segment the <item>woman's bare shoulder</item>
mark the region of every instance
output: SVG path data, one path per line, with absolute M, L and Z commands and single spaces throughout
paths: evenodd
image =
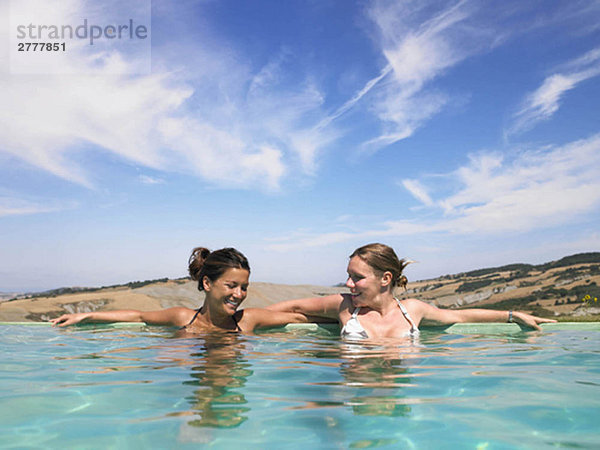
M 166 309 L 162 311 L 165 316 L 176 326 L 184 326 L 188 324 L 192 319 L 195 314 L 196 314 L 197 310 L 192 309 L 185 307 L 172 307 Z
M 433 307 L 425 302 L 421 300 L 413 298 L 402 299 L 401 302 L 405 307 L 409 313 L 414 314 L 420 314 L 429 309 Z

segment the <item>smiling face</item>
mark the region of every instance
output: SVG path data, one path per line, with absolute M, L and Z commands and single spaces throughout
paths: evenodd
M 236 310 L 246 297 L 249 283 L 249 273 L 247 270 L 238 268 L 229 268 L 217 279 L 213 281 L 204 276 L 203 284 L 206 295 L 206 301 L 213 305 L 223 309 L 227 314 L 231 315 L 235 314 Z
M 348 278 L 346 285 L 351 291 L 353 306 L 358 307 L 370 306 L 375 298 L 381 294 L 387 291 L 389 285 L 389 281 L 385 275 L 381 276 L 376 274 L 370 266 L 358 256 L 355 256 L 350 259 L 347 270 L 348 274 Z

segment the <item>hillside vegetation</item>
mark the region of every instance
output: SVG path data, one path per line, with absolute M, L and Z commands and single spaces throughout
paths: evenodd
M 409 283 L 408 288 L 401 296 L 418 298 L 444 308 L 484 308 L 505 310 L 510 309 L 528 311 L 540 316 L 553 317 L 563 320 L 600 320 L 600 304 L 597 300 L 600 296 L 600 252 L 571 255 L 558 260 L 538 265 L 517 263 L 498 267 L 481 269 Z M 132 309 L 151 310 L 175 306 L 200 307 L 204 295 L 196 290 L 196 283 L 186 278 L 173 280 L 161 279 L 131 282 L 126 284 L 93 288 L 65 287 L 41 293 L 24 295 L 0 303 L 0 321 L 34 321 L 47 320 L 63 313 L 113 309 Z M 252 282 L 245 307 L 262 307 L 286 299 L 324 295 L 347 291 L 343 286 L 286 285 Z
M 438 307 L 455 308 L 468 307 L 472 308 L 507 309 L 518 309 L 532 312 L 538 315 L 549 317 L 562 316 L 582 316 L 600 314 L 600 304 L 593 299 L 600 298 L 600 252 L 571 255 L 558 260 L 538 265 L 524 264 L 513 264 L 497 267 L 482 269 L 411 283 L 405 296 L 410 296 L 435 303 Z

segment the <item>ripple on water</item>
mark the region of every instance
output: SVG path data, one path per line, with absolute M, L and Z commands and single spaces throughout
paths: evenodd
M 380 447 L 423 448 L 533 448 L 561 445 L 592 447 L 600 445 L 596 430 L 600 365 L 597 332 L 518 333 L 509 336 L 457 335 L 425 331 L 416 342 L 344 343 L 335 336 L 296 332 L 246 336 L 214 334 L 177 338 L 167 329 L 58 329 L 42 327 L 0 327 L 0 337 L 6 355 L 0 364 L 1 413 L 0 446 L 43 447 L 196 447 L 200 444 L 218 448 L 243 447 L 247 448 L 286 447 L 292 442 L 308 447 L 349 448 Z

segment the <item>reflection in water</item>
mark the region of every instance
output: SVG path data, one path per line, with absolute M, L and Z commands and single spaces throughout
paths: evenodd
M 227 448 L 347 448 L 384 446 L 388 448 L 533 448 L 553 446 L 599 448 L 597 425 L 593 418 L 598 409 L 598 333 L 568 331 L 538 334 L 468 336 L 446 333 L 420 333 L 422 347 L 401 343 L 343 343 L 336 337 L 286 333 L 279 336 L 189 335 L 173 340 L 173 330 L 152 328 L 142 331 L 45 330 L 36 326 L 38 337 L 28 342 L 30 331 L 8 326 L 0 334 L 5 352 L 0 379 L 3 390 L 3 437 L 9 448 L 16 441 L 22 447 L 86 447 Z
M 324 367 L 329 366 L 337 368 L 337 373 L 343 376 L 341 380 L 313 381 L 307 379 L 306 384 L 331 389 L 325 392 L 322 399 L 303 399 L 302 406 L 296 406 L 291 409 L 351 408 L 353 413 L 359 415 L 384 416 L 405 416 L 411 413 L 410 404 L 419 403 L 419 399 L 407 398 L 406 387 L 413 386 L 412 379 L 418 375 L 410 374 L 410 367 L 416 362 L 415 358 L 421 358 L 420 352 L 421 346 L 414 339 L 350 342 L 345 342 L 338 339 L 321 339 L 313 344 L 313 348 L 299 348 L 290 352 L 295 355 L 294 359 L 309 366 Z
M 190 355 L 192 365 L 191 372 L 192 379 L 183 383 L 198 387 L 188 399 L 191 405 L 191 412 L 194 416 L 193 420 L 189 421 L 188 425 L 195 427 L 237 427 L 247 419 L 246 414 L 250 409 L 246 406 L 247 402 L 243 394 L 239 391 L 245 384 L 247 379 L 253 372 L 247 368 L 251 365 L 243 357 L 246 342 L 243 336 L 231 333 L 212 332 L 199 335 Z
M 374 416 L 409 416 L 411 409 L 403 388 L 412 385 L 407 360 L 415 357 L 420 348 L 413 342 L 408 340 L 399 345 L 390 345 L 389 341 L 382 345 L 376 344 L 354 343 L 341 343 L 341 359 L 340 372 L 344 378 L 344 385 L 352 388 L 354 395 L 348 402 L 355 414 Z
M 191 406 L 186 414 L 194 417 L 186 423 L 192 427 L 219 428 L 237 427 L 247 420 L 250 409 L 243 392 L 247 380 L 252 374 L 250 360 L 279 359 L 285 360 L 284 368 L 308 369 L 317 366 L 331 366 L 342 379 L 316 382 L 308 375 L 303 384 L 307 386 L 321 386 L 323 397 L 311 395 L 307 398 L 299 399 L 303 406 L 296 406 L 291 409 L 350 408 L 355 415 L 378 416 L 410 416 L 412 404 L 419 401 L 414 398 L 407 398 L 406 387 L 411 386 L 416 375 L 409 372 L 415 358 L 421 358 L 419 344 L 411 340 L 361 343 L 344 342 L 337 339 L 325 339 L 307 342 L 295 340 L 298 345 L 287 349 L 287 357 L 281 353 L 269 355 L 248 348 L 248 338 L 237 334 L 214 332 L 196 335 L 188 342 L 193 342 L 187 357 L 191 366 L 191 379 L 183 383 L 197 388 L 187 400 Z M 292 400 L 283 383 L 280 400 Z

